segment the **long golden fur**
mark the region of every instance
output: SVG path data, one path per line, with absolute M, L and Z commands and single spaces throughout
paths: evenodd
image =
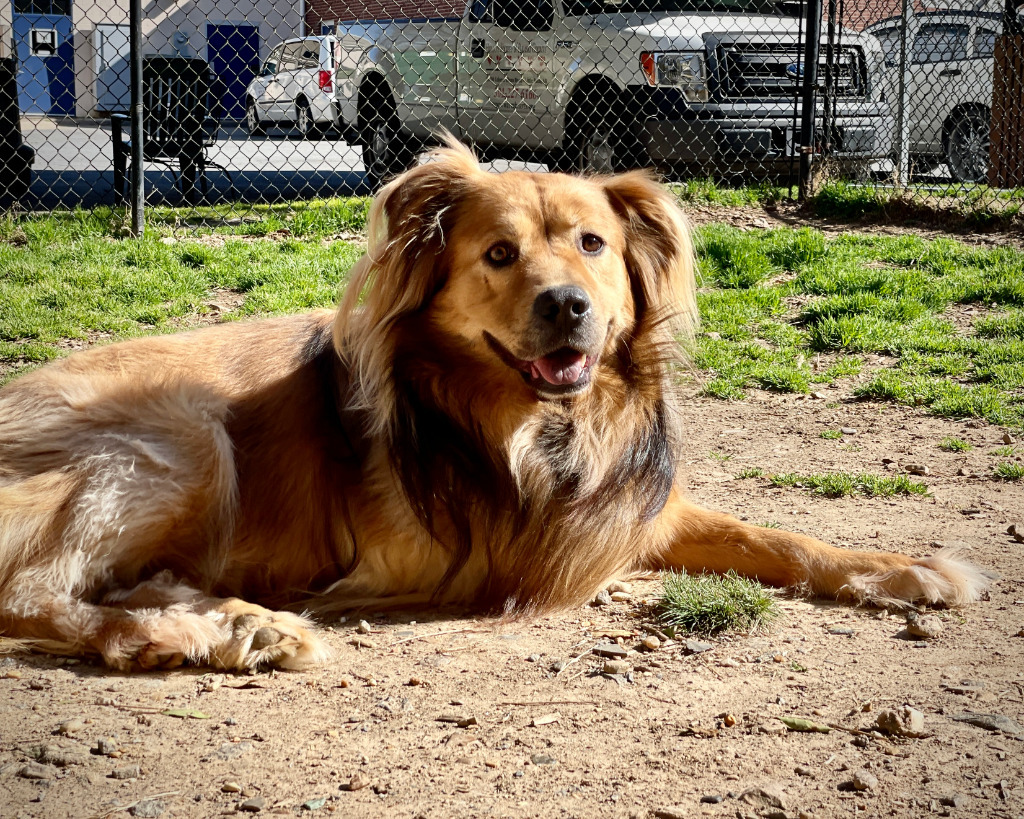
M 340 309 L 129 341 L 84 352 L 19 378 L 0 392 L 0 633 L 51 651 L 100 654 L 112 667 L 169 667 L 188 660 L 233 669 L 268 663 L 294 669 L 329 656 L 309 621 L 287 610 L 328 613 L 358 607 L 456 605 L 487 613 L 517 614 L 578 605 L 618 574 L 667 567 L 739 573 L 820 595 L 961 605 L 976 599 L 986 582 L 979 571 L 945 553 L 918 561 L 902 555 L 839 550 L 805 536 L 749 525 L 688 503 L 678 470 L 688 431 L 679 427 L 673 369 L 696 323 L 693 249 L 683 217 L 666 191 L 641 173 L 586 180 L 554 174 L 485 174 L 467 149 L 452 144 L 384 188 L 371 209 L 369 251 L 354 270 Z

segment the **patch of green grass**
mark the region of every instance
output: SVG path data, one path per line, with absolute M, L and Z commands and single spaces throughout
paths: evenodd
M 1024 339 L 1024 311 L 1018 310 L 1006 314 L 979 319 L 974 325 L 975 333 L 981 338 L 999 338 L 1004 339 L 1009 338 Z
M 968 441 L 954 437 L 944 437 L 939 445 L 941 449 L 951 452 L 966 452 L 974 448 Z
M 952 418 L 979 417 L 984 418 L 996 424 L 1016 424 L 1020 422 L 1020 398 L 988 384 L 964 384 L 930 376 L 917 376 L 895 370 L 882 370 L 868 383 L 857 388 L 853 393 L 858 397 L 889 401 L 912 406 L 927 406 L 936 415 Z
M 669 186 L 670 191 L 682 202 L 727 206 L 770 205 L 785 199 L 793 198 L 794 192 L 790 186 L 781 187 L 765 183 L 752 186 L 728 187 L 710 178 L 690 179 L 683 183 L 676 183 Z
M 803 488 L 826 497 L 835 498 L 858 494 L 873 497 L 890 497 L 898 494 L 917 495 L 928 495 L 927 484 L 910 480 L 906 475 L 883 476 L 837 472 L 819 474 L 801 475 L 794 473 L 782 473 L 769 477 L 773 486 Z
M 999 463 L 994 470 L 996 476 L 1002 479 L 1015 481 L 1024 478 L 1024 464 L 1008 461 Z
M 709 452 L 709 457 L 716 461 L 723 463 L 731 459 L 732 455 L 715 451 Z
M 767 248 L 758 235 L 724 225 L 709 225 L 703 227 L 696 235 L 698 250 L 702 257 L 701 272 L 703 285 L 713 284 L 718 287 L 743 289 L 752 287 L 779 271 L 779 267 L 766 252 Z
M 756 581 L 743 578 L 730 571 L 727 575 L 664 573 L 663 578 L 664 590 L 661 602 L 661 621 L 681 632 L 709 636 L 728 630 L 751 632 L 767 629 L 779 616 L 780 612 L 773 593 Z
M 187 233 L 181 240 L 170 237 L 163 226 L 183 217 L 179 211 L 154 209 L 144 238 L 111 238 L 123 234 L 115 214 L 107 209 L 43 215 L 33 214 L 0 218 L 0 362 L 22 365 L 47 360 L 65 354 L 59 342 L 66 339 L 120 338 L 179 329 L 202 322 L 215 292 L 227 290 L 245 295 L 241 306 L 218 317 L 224 319 L 289 312 L 333 305 L 351 267 L 362 252 L 360 245 L 346 241 L 323 241 L 342 226 L 365 222 L 365 200 L 339 200 L 333 204 L 307 205 L 289 212 L 266 211 L 271 222 L 287 221 L 294 229 L 281 241 L 243 241 L 232 234 L 252 227 L 252 222 L 229 223 L 224 238 L 211 242 Z
M 741 472 L 736 475 L 736 479 L 746 479 L 763 477 L 764 473 L 762 469 L 757 467 L 746 467 Z
M 1019 453 L 1017 447 L 1010 445 L 996 447 L 996 448 L 992 450 L 992 454 L 1002 457 L 1012 457 Z
M 827 440 L 835 440 L 843 438 L 843 433 L 839 430 L 829 429 L 831 430 L 825 430 L 820 433 L 819 436 L 820 437 Z

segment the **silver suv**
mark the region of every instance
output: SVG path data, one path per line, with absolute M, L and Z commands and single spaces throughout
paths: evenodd
M 338 111 L 335 101 L 337 40 L 332 36 L 313 36 L 287 40 L 274 48 L 262 66 L 259 75 L 248 85 L 246 99 L 246 121 L 250 135 L 262 135 L 269 124 L 295 126 L 304 137 L 309 138 L 316 136 L 326 129 L 339 124 Z
M 989 141 L 993 87 L 993 58 L 996 39 L 1002 31 L 1002 14 L 988 12 L 945 10 L 915 14 L 907 20 L 906 116 L 909 129 L 909 149 L 916 171 L 928 171 L 945 162 L 952 179 L 961 182 L 986 182 L 989 163 Z M 894 118 L 899 101 L 900 17 L 880 21 L 865 29 L 879 39 L 885 58 L 884 87 Z

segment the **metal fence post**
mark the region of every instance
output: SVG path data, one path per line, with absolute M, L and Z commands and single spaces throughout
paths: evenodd
M 805 52 L 802 67 L 803 78 L 799 189 L 799 201 L 804 202 L 810 194 L 812 162 L 815 148 L 815 116 L 817 73 L 820 43 L 822 0 L 807 0 L 807 13 Z
M 913 0 L 902 0 L 899 47 L 899 65 L 897 85 L 896 120 L 896 150 L 897 154 L 896 181 L 899 187 L 908 186 L 910 179 L 909 138 L 909 123 L 907 115 L 908 90 L 906 80 L 906 74 L 908 62 L 908 17 L 913 14 Z
M 136 237 L 141 237 L 144 232 L 144 224 L 143 127 L 142 27 L 143 12 L 141 0 L 130 0 L 130 29 L 129 36 L 131 132 L 131 189 L 130 198 L 132 214 L 132 234 Z

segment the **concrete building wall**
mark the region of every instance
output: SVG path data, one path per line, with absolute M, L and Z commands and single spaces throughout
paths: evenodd
M 143 55 L 176 55 L 207 58 L 207 24 L 247 24 L 258 28 L 260 41 L 260 59 L 266 57 L 271 47 L 281 40 L 298 35 L 301 26 L 302 15 L 299 3 L 259 0 L 252 4 L 237 3 L 233 0 L 186 0 L 182 2 L 168 2 L 164 0 L 143 0 Z M 76 86 L 79 116 L 96 116 L 104 113 L 97 108 L 96 89 L 96 28 L 102 24 L 129 25 L 127 0 L 80 0 L 73 8 Z M 9 9 L 9 0 L 0 0 L 0 4 L 7 3 Z

